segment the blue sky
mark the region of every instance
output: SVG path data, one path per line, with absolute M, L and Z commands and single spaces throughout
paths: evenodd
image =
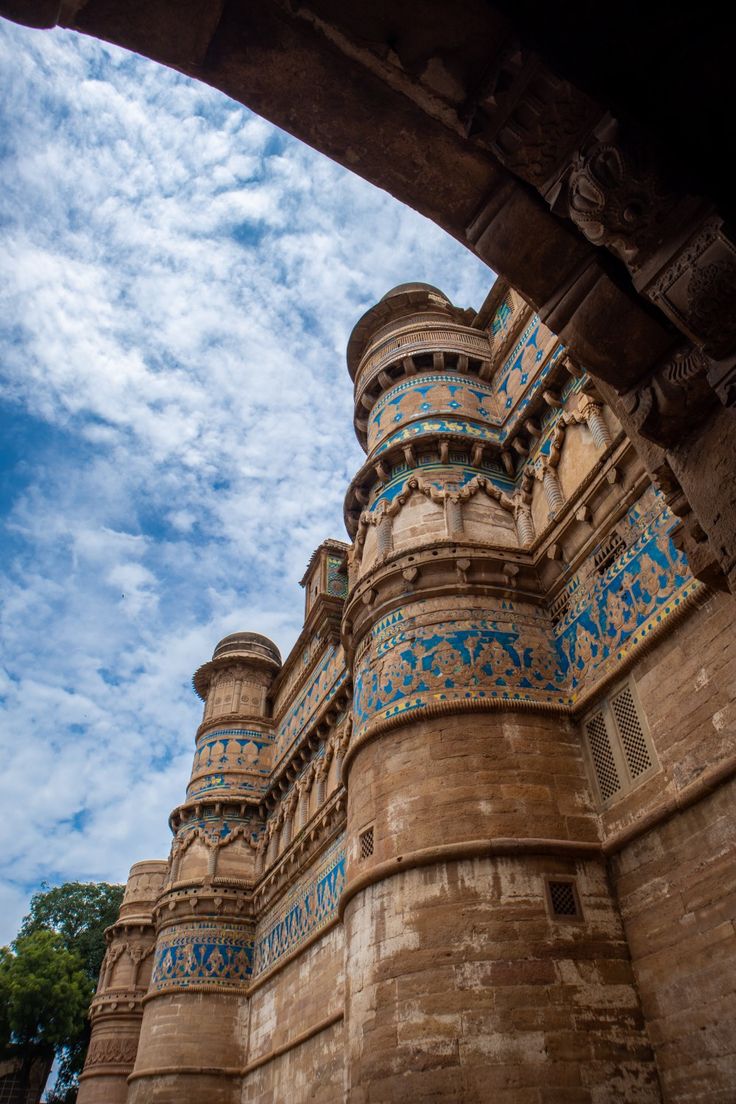
M 12 938 L 32 892 L 42 880 L 123 879 L 132 861 L 167 855 L 167 812 L 183 798 L 200 710 L 189 680 L 220 637 L 239 628 L 267 633 L 286 655 L 301 627 L 302 593 L 297 582 L 313 548 L 326 536 L 343 538 L 342 495 L 362 456 L 355 439 L 344 346 L 359 315 L 393 285 L 413 278 L 437 284 L 459 305 L 480 305 L 494 277 L 486 267 L 426 220 L 216 92 L 141 58 L 68 32 L 33 32 L 0 20 L 0 227 L 0 809 L 0 944 Z

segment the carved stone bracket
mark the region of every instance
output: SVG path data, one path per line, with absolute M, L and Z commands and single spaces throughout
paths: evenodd
M 721 218 L 712 214 L 695 225 L 685 242 L 676 242 L 677 248 L 670 251 L 668 256 L 657 255 L 636 283 L 648 298 L 663 310 L 673 322 L 695 342 L 703 347 L 707 355 L 716 361 L 733 356 L 736 345 L 736 245 L 725 235 Z
M 713 393 L 707 381 L 708 359 L 702 351 L 692 346 L 683 346 L 659 366 L 643 386 L 632 389 L 621 398 L 637 432 L 647 439 L 663 447 L 669 447 L 691 431 L 713 401 Z

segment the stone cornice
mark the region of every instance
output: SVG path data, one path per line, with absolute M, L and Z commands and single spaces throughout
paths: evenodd
M 215 918 L 224 923 L 247 926 L 255 924 L 252 887 L 244 881 L 239 885 L 233 884 L 240 880 L 227 878 L 217 879 L 207 878 L 196 881 L 174 883 L 167 887 L 157 901 L 153 913 L 157 934 L 168 927 L 187 921 Z
M 229 797 L 220 795 L 193 797 L 173 809 L 169 817 L 169 826 L 173 834 L 184 824 L 192 820 L 202 819 L 202 811 L 206 809 L 213 809 L 213 816 L 219 816 L 224 809 L 237 810 L 227 815 L 236 816 L 243 819 L 247 818 L 249 813 L 257 815 L 261 803 L 263 798 L 261 794 L 245 797 L 240 795 Z
M 272 717 L 265 717 L 261 714 L 248 714 L 237 712 L 221 713 L 214 718 L 210 718 L 200 723 L 195 734 L 195 743 L 198 743 L 201 738 L 220 728 L 233 726 L 256 727 L 264 730 L 263 735 L 271 737 L 274 733 L 274 723 Z
M 234 666 L 241 666 L 259 668 L 272 672 L 278 672 L 281 668 L 281 664 L 273 657 L 263 654 L 252 653 L 245 655 L 235 652 L 220 655 L 212 659 L 198 668 L 193 677 L 192 682 L 195 692 L 202 700 L 206 700 L 208 690 L 212 676 L 217 671 Z
M 508 857 L 535 855 L 548 855 L 585 860 L 602 858 L 601 844 L 596 841 L 585 841 L 565 839 L 530 838 L 497 838 L 493 839 L 476 839 L 430 847 L 414 851 L 377 863 L 348 882 L 341 896 L 337 912 L 342 921 L 349 902 L 359 893 L 378 882 L 410 870 L 437 863 L 468 861 L 483 858 Z

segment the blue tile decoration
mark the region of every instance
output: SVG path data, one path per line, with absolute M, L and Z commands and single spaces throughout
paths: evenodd
M 502 412 L 508 412 L 513 408 L 522 396 L 530 376 L 535 373 L 552 343 L 557 344 L 557 340 L 541 323 L 538 316 L 534 315 L 525 328 L 496 376 L 499 405 Z
M 511 409 L 507 411 L 509 415 L 500 433 L 501 442 L 508 440 L 516 431 L 518 426 L 528 415 L 528 408 L 532 401 L 543 388 L 548 385 L 547 380 L 552 369 L 565 351 L 564 346 L 557 344 L 540 370 L 525 379 L 522 384 L 523 372 L 519 378 L 520 385 Z M 573 381 L 579 389 L 580 381 Z M 503 401 L 508 402 L 508 397 Z
M 204 921 L 195 923 L 176 925 L 164 930 L 158 937 L 149 992 L 157 992 L 167 989 L 181 989 L 204 984 L 224 990 L 243 988 L 250 979 L 252 972 L 253 950 L 252 941 L 243 928 L 228 927 L 227 923 Z
M 317 865 L 295 883 L 286 896 L 258 925 L 253 954 L 253 974 L 254 978 L 272 966 L 284 955 L 296 949 L 308 937 L 318 931 L 337 915 L 338 903 L 345 884 L 345 838 L 342 834 L 319 860 Z
M 330 644 L 319 662 L 315 673 L 277 724 L 276 744 L 277 762 L 286 755 L 320 707 L 332 698 L 347 677 L 342 647 Z
M 414 421 L 391 435 L 372 453 L 377 457 L 394 444 L 412 441 L 420 437 L 448 434 L 464 436 L 473 441 L 499 442 L 501 438 L 501 431 L 496 428 L 488 427 L 472 422 L 450 418 L 435 418 L 437 419 Z
M 491 331 L 494 336 L 507 331 L 513 311 L 509 300 L 505 299 L 498 308 L 491 323 Z
M 348 582 L 344 559 L 334 556 L 327 556 L 327 594 L 342 598 L 347 598 Z
M 437 613 L 425 614 L 421 602 L 402 611 L 401 626 L 375 627 L 371 644 L 355 665 L 353 716 L 354 733 L 361 734 L 371 723 L 416 711 L 434 703 L 489 698 L 567 704 L 569 697 L 563 674 L 559 671 L 555 651 L 549 637 L 547 618 L 528 609 L 518 609 L 506 601 L 492 618 L 483 609 L 458 611 L 458 616 L 446 621 Z
M 497 406 L 494 386 L 459 374 L 434 373 L 426 376 L 417 375 L 396 384 L 377 400 L 371 411 L 368 432 L 369 439 L 380 435 L 390 422 L 416 418 L 420 412 L 435 415 L 463 409 L 463 416 L 499 425 L 501 420 L 497 413 Z
M 506 600 L 496 609 L 460 609 L 452 620 L 442 619 L 441 613 L 426 613 L 420 600 L 376 624 L 370 643 L 356 663 L 352 722 L 358 735 L 376 722 L 418 711 L 436 703 L 492 699 L 572 706 L 583 691 L 589 689 L 701 585 L 692 578 L 684 558 L 671 541 L 671 533 L 677 522 L 652 490 L 630 511 L 619 530 L 625 532 L 628 546 L 602 574 L 593 572 L 570 582 L 574 595 L 570 607 L 554 628 L 547 614 Z
M 671 534 L 678 521 L 664 505 L 661 495 L 650 488 L 617 528 L 629 545 L 601 575 L 595 572 L 571 580 L 573 593 L 564 615 L 553 629 L 560 668 L 565 673 L 573 697 L 593 683 L 624 657 L 628 650 L 647 636 L 691 594 L 702 586 L 692 576 L 684 556 L 674 545 Z
M 272 737 L 267 733 L 254 729 L 229 728 L 210 731 L 198 743 L 193 763 L 192 780 L 187 791 L 189 798 L 222 790 L 248 795 L 263 792 L 270 772 Z

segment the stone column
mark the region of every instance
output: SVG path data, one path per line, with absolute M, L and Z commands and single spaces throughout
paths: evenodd
M 318 808 L 324 804 L 326 794 L 325 794 L 327 774 L 327 770 L 322 763 L 316 774 L 316 803 Z
M 244 1063 L 246 1040 L 242 1027 L 247 1008 L 247 988 L 251 972 L 255 922 L 245 889 L 256 880 L 256 850 L 263 829 L 257 808 L 264 788 L 264 768 L 271 764 L 273 724 L 264 707 L 268 688 L 280 666 L 279 653 L 271 641 L 257 634 L 239 632 L 218 643 L 211 661 L 195 672 L 194 687 L 209 704 L 197 734 L 193 770 L 185 801 L 169 819 L 175 835 L 173 850 L 178 857 L 177 886 L 169 885 L 155 908 L 156 939 L 155 958 L 127 1104 L 240 1104 L 240 1069 Z
M 543 477 L 543 487 L 552 516 L 564 506 L 564 497 L 557 473 L 553 468 L 548 466 L 544 468 Z
M 462 504 L 456 496 L 450 494 L 446 501 L 448 537 L 459 539 L 463 532 Z
M 596 446 L 601 449 L 609 447 L 612 441 L 611 435 L 603 416 L 601 405 L 588 397 L 580 404 L 580 412 L 585 419 Z
M 384 556 L 389 554 L 392 549 L 392 524 L 390 516 L 384 515 L 378 525 L 377 530 L 377 539 L 379 554 Z
M 131 867 L 118 920 L 105 932 L 108 948 L 101 972 L 98 989 L 90 1009 L 92 1032 L 77 1099 L 82 1104 L 126 1104 L 128 1090 L 127 1079 L 133 1068 L 138 1047 L 143 1011 L 142 1001 L 150 978 L 155 936 L 151 913 L 154 902 L 163 890 L 167 867 L 166 861 L 142 861 Z
M 526 546 L 531 544 L 534 538 L 534 527 L 530 508 L 528 504 L 521 502 L 517 505 L 515 517 L 519 541 L 522 546 Z

